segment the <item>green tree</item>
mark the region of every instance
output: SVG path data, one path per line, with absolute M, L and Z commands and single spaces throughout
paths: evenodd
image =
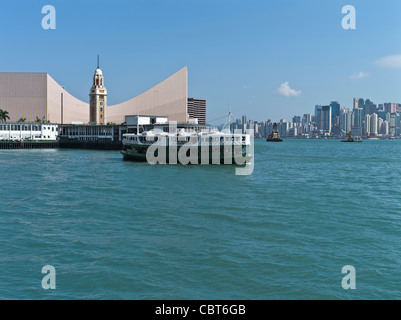
M 5 122 L 10 119 L 9 114 L 9 112 L 5 110 L 0 109 L 0 121 L 4 121 Z
M 22 117 L 16 122 L 26 122 L 26 118 Z
M 37 123 L 41 123 L 42 121 L 37 115 L 36 118 L 35 122 Z

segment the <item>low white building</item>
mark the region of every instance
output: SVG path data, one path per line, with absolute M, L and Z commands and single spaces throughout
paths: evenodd
M 0 123 L 0 140 L 17 141 L 25 140 L 34 141 L 54 141 L 58 139 L 59 132 L 58 134 L 59 129 L 57 124 L 31 123 Z

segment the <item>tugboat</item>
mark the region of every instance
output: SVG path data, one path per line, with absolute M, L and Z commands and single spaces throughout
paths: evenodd
M 351 130 L 348 134 L 348 138 L 341 141 L 342 142 L 363 142 L 361 138 L 362 137 L 355 137 L 355 139 L 352 135 L 352 134 Z
M 274 123 L 273 126 L 273 130 L 271 134 L 267 137 L 266 141 L 271 142 L 280 142 L 284 141 L 280 138 L 278 130 L 277 126 L 278 127 L 277 123 Z

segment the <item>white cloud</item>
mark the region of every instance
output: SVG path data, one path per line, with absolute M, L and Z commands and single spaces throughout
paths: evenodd
M 288 97 L 293 96 L 298 96 L 303 92 L 300 90 L 295 90 L 291 88 L 290 89 L 289 82 L 284 82 L 284 83 L 280 85 L 280 86 L 275 92 L 280 95 Z
M 383 57 L 376 60 L 375 63 L 376 64 L 379 66 L 386 68 L 398 69 L 401 68 L 401 54 L 399 55 L 392 55 Z
M 362 79 L 370 76 L 368 75 L 370 74 L 363 72 L 359 72 L 357 73 L 356 73 L 350 76 L 351 79 Z
M 245 89 L 249 89 L 253 87 L 250 85 L 243 85 L 242 88 Z

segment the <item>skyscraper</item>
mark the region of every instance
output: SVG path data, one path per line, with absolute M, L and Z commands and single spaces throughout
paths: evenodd
M 332 110 L 332 118 L 337 117 L 335 116 L 340 116 L 340 105 L 338 101 L 332 101 L 330 104 L 330 106 Z
M 376 113 L 370 115 L 370 132 L 371 136 L 377 136 L 378 132 L 378 117 Z
M 358 108 L 359 108 L 363 109 L 364 105 L 364 99 L 360 98 L 359 97 L 358 104 Z
M 318 127 L 319 130 L 323 131 L 323 134 L 326 134 L 331 135 L 332 121 L 331 107 L 329 106 L 322 106 L 320 110 L 318 112 L 320 113 Z
M 318 115 L 318 111 L 323 107 L 320 105 L 315 105 L 315 115 L 316 117 Z
M 372 107 L 375 105 L 368 99 L 366 99 L 365 102 L 363 109 L 364 109 L 364 113 L 365 115 L 369 115 L 373 113 L 373 111 L 376 111 L 371 109 L 376 109 Z
M 359 108 L 356 108 L 353 113 L 354 114 L 354 118 L 353 125 L 356 127 L 362 127 L 363 119 L 363 109 Z
M 363 129 L 363 134 L 366 136 L 370 136 L 371 134 L 371 120 L 370 122 L 371 117 L 368 113 L 366 116 L 365 114 Z
M 348 109 L 346 110 L 341 110 L 340 119 L 339 125 L 341 129 L 348 133 L 349 132 L 351 131 L 352 121 L 352 114 Z
M 294 116 L 292 122 L 295 124 L 300 124 L 301 122 L 301 116 Z
M 384 110 L 389 113 L 395 113 L 397 110 L 397 104 L 395 103 L 384 103 Z
M 359 98 L 354 98 L 353 101 L 353 109 L 355 109 L 359 107 Z

